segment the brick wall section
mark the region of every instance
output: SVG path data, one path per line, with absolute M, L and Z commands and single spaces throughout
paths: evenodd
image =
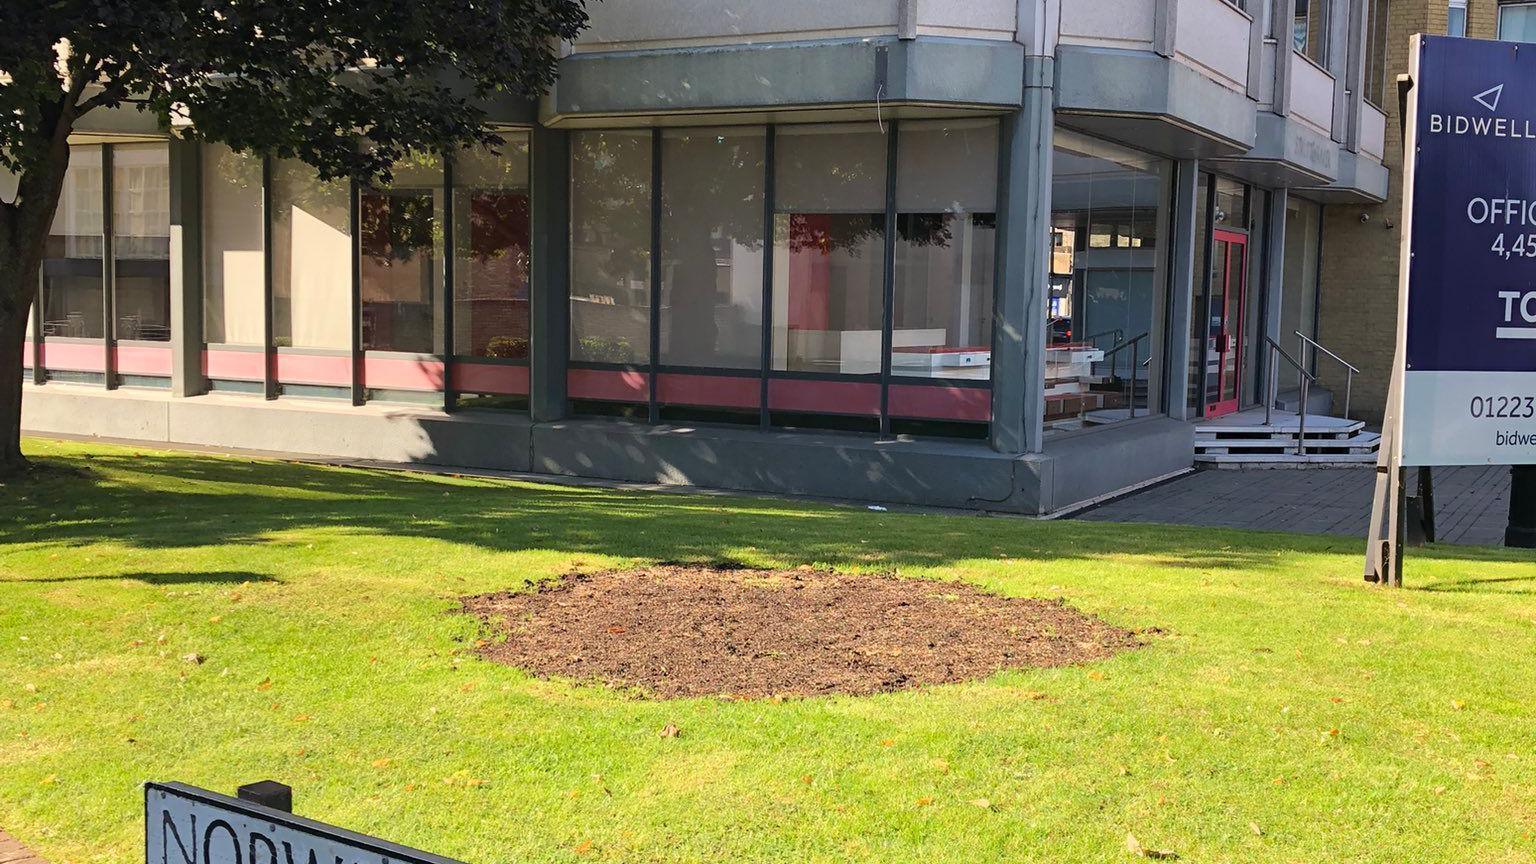
M 1387 114 L 1384 163 L 1392 173 L 1388 200 L 1380 205 L 1330 205 L 1323 209 L 1323 243 L 1320 286 L 1319 341 L 1362 369 L 1354 384 L 1352 415 L 1373 424 L 1381 423 L 1395 347 L 1397 294 L 1400 250 L 1402 144 L 1395 84 L 1389 84 L 1384 107 Z M 1414 33 L 1445 33 L 1448 3 L 1444 0 L 1391 0 L 1389 25 L 1388 80 L 1408 71 L 1409 41 Z M 1468 37 L 1494 38 L 1496 34 L 1497 0 L 1468 0 Z M 1346 376 L 1343 369 L 1325 358 L 1319 361 L 1319 379 L 1336 393 L 1335 410 L 1341 410 Z M 1361 223 L 1361 214 L 1369 215 L 1369 221 Z

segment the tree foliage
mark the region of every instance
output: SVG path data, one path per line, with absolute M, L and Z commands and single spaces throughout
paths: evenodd
M 68 139 L 87 114 L 118 109 L 145 111 L 186 138 L 226 143 L 237 151 L 304 160 L 326 180 L 349 177 L 368 182 L 389 180 L 391 166 L 411 152 L 438 152 L 499 143 L 485 106 L 503 98 L 531 98 L 544 92 L 556 78 L 559 43 L 576 37 L 586 24 L 585 0 L 37 0 L 0 2 L 0 168 L 18 176 L 16 200 L 0 203 L 0 475 L 23 464 L 19 453 L 20 355 L 25 322 L 69 158 Z

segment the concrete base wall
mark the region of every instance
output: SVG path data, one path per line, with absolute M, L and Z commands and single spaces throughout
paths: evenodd
M 525 415 L 475 411 L 456 414 L 399 406 L 333 404 L 316 400 L 277 400 L 218 394 L 184 398 L 153 391 L 107 391 L 58 383 L 24 387 L 23 428 L 27 433 L 77 435 L 333 458 L 501 470 L 766 493 L 1041 515 L 1192 466 L 1194 433 L 1188 424 L 1156 417 L 1052 439 L 1043 454 L 1003 455 L 978 442 L 898 439 L 882 441 L 866 436 L 715 427 L 651 426 L 597 419 L 534 423 Z

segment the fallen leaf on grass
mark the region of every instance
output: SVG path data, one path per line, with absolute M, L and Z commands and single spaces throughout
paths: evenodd
M 182 659 L 186 662 L 195 665 L 202 665 L 206 660 L 205 656 L 198 653 L 195 652 L 184 655 Z
M 1453 699 L 1450 704 L 1454 711 L 1462 711 L 1466 706 L 1465 702 Z
M 269 678 L 264 678 L 257 686 L 258 691 L 269 691 L 273 686 L 273 681 Z
M 1104 680 L 1105 674 L 1099 670 L 1091 670 L 1086 674 L 1089 679 L 1097 681 Z
M 592 840 L 585 840 L 573 847 L 573 852 L 578 855 L 586 855 L 591 853 L 593 845 Z
M 378 769 L 383 769 L 389 767 L 392 763 L 392 759 L 387 757 L 381 758 L 375 760 L 371 763 L 373 768 Z
M 224 617 L 221 615 L 213 615 L 209 617 L 209 623 L 214 624 L 220 623 Z
M 56 774 L 52 774 L 39 780 L 39 785 L 52 785 L 56 784 L 58 779 Z
M 924 796 L 917 799 L 916 805 L 919 807 L 926 807 L 931 806 L 934 802 L 934 798 L 931 796 Z
M 299 714 L 294 717 L 293 720 L 294 723 L 302 723 L 307 722 L 311 719 L 311 715 L 305 714 Z
M 678 726 L 672 723 L 668 723 L 659 731 L 659 737 L 666 739 L 678 738 L 680 735 L 680 730 Z
M 879 742 L 881 747 L 896 747 L 896 738 L 888 738 L 883 741 Z
M 1139 857 L 1157 860 L 1175 860 L 1180 857 L 1176 852 L 1169 850 L 1150 849 L 1141 844 L 1134 834 L 1128 833 L 1126 837 L 1126 849 L 1129 854 Z
M 993 804 L 989 799 L 983 798 L 978 798 L 970 801 L 969 803 L 974 806 L 982 809 L 989 810 L 993 810 Z
M 1248 827 L 1255 836 L 1263 836 L 1263 829 L 1255 822 L 1250 822 Z

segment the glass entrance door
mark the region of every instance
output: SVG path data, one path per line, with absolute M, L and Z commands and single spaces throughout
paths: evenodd
M 1210 287 L 1207 308 L 1205 416 L 1215 418 L 1234 412 L 1239 408 L 1242 381 L 1245 289 L 1248 238 L 1245 234 L 1217 229 L 1213 234 Z

